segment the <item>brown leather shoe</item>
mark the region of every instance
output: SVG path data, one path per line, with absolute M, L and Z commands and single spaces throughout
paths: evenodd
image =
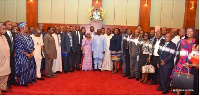
M 1 93 L 0 94 L 1 95 L 5 95 L 7 94 Z
M 1 90 L 1 92 L 7 92 L 5 93 L 9 92 L 13 92 L 12 91 L 11 89 L 4 89 L 6 90 Z

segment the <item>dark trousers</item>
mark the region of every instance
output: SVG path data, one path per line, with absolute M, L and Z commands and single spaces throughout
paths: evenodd
M 161 80 L 160 78 L 161 82 L 161 87 L 162 85 L 161 89 L 163 89 L 165 91 L 169 91 L 170 87 L 170 80 L 171 82 L 170 77 L 172 73 L 173 68 L 165 68 L 161 65 L 159 66 L 160 72 L 160 76 Z
M 10 57 L 10 63 L 11 73 L 9 74 L 8 83 L 7 81 L 7 86 L 11 86 L 9 85 L 12 84 L 16 83 L 15 76 L 15 59 L 13 53 Z
M 70 50 L 67 54 L 67 56 L 63 56 L 62 59 L 63 57 L 63 66 L 64 72 L 66 72 L 70 71 L 70 68 L 75 69 L 75 63 L 74 56 L 74 52 L 72 48 L 70 48 Z
M 130 73 L 131 71 L 130 77 L 134 77 L 139 78 L 138 65 L 137 59 L 137 55 L 135 56 L 130 56 Z
M 48 76 L 52 76 L 53 72 L 52 70 L 53 64 L 53 59 L 52 58 L 48 59 L 47 55 L 46 57 L 47 57 L 45 60 L 45 75 Z
M 76 60 L 76 69 L 80 69 L 79 64 L 81 64 L 81 45 L 79 43 L 77 46 L 77 49 L 75 53 L 76 58 L 75 56 Z
M 43 71 L 45 68 L 45 58 L 42 58 L 41 65 L 41 70 L 40 68 L 41 75 L 44 75 Z
M 157 65 L 158 64 L 159 56 L 156 56 L 152 55 L 151 58 L 151 63 L 155 68 L 155 73 L 151 74 L 152 82 L 153 83 L 157 83 L 158 75 L 159 77 L 158 73 L 159 73 Z
M 126 69 L 125 73 L 126 75 L 130 75 L 130 58 L 129 49 L 126 49 L 125 54 L 126 56 L 125 57 Z

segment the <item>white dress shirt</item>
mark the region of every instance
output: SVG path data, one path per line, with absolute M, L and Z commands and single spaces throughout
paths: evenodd
M 154 46 L 154 51 L 153 55 L 155 56 L 159 56 L 158 53 L 159 45 L 162 38 L 160 38 L 156 43 Z

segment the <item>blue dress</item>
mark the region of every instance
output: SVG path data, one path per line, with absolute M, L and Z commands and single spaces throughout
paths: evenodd
M 15 38 L 14 41 L 15 39 L 15 49 L 16 53 L 15 60 L 15 65 L 16 75 L 20 85 L 26 85 L 28 83 L 29 75 L 29 71 L 30 73 L 29 69 L 30 59 L 28 59 L 28 57 L 24 54 L 21 52 L 25 52 L 30 53 L 34 48 L 33 46 L 33 49 L 32 49 L 29 44 L 31 44 L 30 41 L 27 36 L 23 35 L 20 33 L 18 33 Z

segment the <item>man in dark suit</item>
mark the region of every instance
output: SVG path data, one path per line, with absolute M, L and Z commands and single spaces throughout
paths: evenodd
M 64 56 L 64 55 L 62 56 L 63 64 L 63 68 L 65 73 L 69 72 L 73 72 L 75 68 L 74 53 L 74 51 L 73 42 L 74 44 L 73 40 L 70 30 L 70 26 L 67 26 L 66 29 L 66 31 L 63 31 L 62 35 L 61 48 L 63 54 L 67 53 L 66 54 L 68 55 Z M 72 70 L 70 69 L 71 67 L 72 69 Z
M 165 39 L 162 38 L 162 32 L 161 31 L 157 31 L 156 34 L 156 38 L 153 43 L 153 50 L 150 62 L 151 62 L 151 63 L 155 68 L 155 73 L 151 74 L 150 73 L 152 80 L 151 84 L 150 82 L 149 85 L 153 85 L 157 84 L 157 78 L 159 82 L 159 71 L 157 65 L 158 59 L 159 61 L 159 56 L 158 52 L 159 46 L 163 46 L 165 42 Z M 162 89 L 158 88 L 158 92 L 159 91 Z M 160 86 L 160 81 L 159 84 Z
M 73 45 L 74 47 L 76 59 L 76 70 L 80 71 L 81 63 L 81 48 L 82 44 L 83 34 L 80 30 L 80 26 L 78 25 L 75 26 L 75 30 L 76 31 L 72 32 L 72 36 L 74 43 Z
M 123 75 L 121 76 L 126 77 L 130 75 L 130 57 L 129 50 L 130 38 L 132 38 L 132 31 L 129 29 L 127 32 L 127 37 L 126 35 L 123 39 L 123 47 L 122 45 L 123 49 L 123 55 L 125 59 L 126 68 L 123 69 L 126 69 L 123 74 Z
M 177 47 L 176 49 L 176 44 L 175 44 L 171 41 L 172 39 L 172 37 L 170 33 L 167 33 L 165 36 L 165 41 L 166 41 L 164 46 L 160 47 L 159 48 L 159 56 L 160 54 L 158 64 L 159 64 L 158 66 L 160 70 L 160 75 L 162 88 L 163 90 L 162 94 L 167 94 L 169 92 L 170 86 L 170 76 L 172 73 L 172 71 L 174 67 L 174 60 L 175 54 Z
M 9 45 L 10 49 L 10 63 L 11 73 L 10 73 L 8 82 L 7 87 L 10 88 L 12 87 L 9 85 L 17 85 L 15 78 L 15 64 L 14 49 L 14 39 L 15 35 L 14 32 L 11 31 L 12 27 L 12 25 L 11 21 L 6 21 L 5 24 L 7 29 L 7 33 L 6 31 L 5 36 Z
M 130 59 L 130 70 L 131 74 L 130 74 L 128 79 L 132 79 L 132 78 L 136 77 L 136 80 L 139 81 L 139 77 L 138 66 L 138 60 L 137 59 L 139 54 L 138 51 L 139 53 L 139 48 L 141 41 L 142 41 L 144 40 L 140 37 L 139 32 L 139 31 L 137 28 L 135 31 L 135 37 L 132 37 L 130 41 L 129 49 Z

